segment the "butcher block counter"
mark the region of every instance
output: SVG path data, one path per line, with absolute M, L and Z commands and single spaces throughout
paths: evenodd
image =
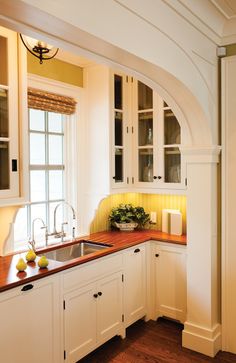
M 16 265 L 20 257 L 25 257 L 26 252 L 14 254 L 8 256 L 0 257 L 0 292 L 7 290 L 12 288 L 53 274 L 104 256 L 150 240 L 155 240 L 174 244 L 185 245 L 187 244 L 186 235 L 178 236 L 168 234 L 160 231 L 148 230 L 143 230 L 141 231 L 124 232 L 116 231 L 110 231 L 100 232 L 78 238 L 71 242 L 63 242 L 56 245 L 51 245 L 44 248 L 37 249 L 37 255 L 41 255 L 49 251 L 77 243 L 81 240 L 87 240 L 99 243 L 103 243 L 107 244 L 111 247 L 92 253 L 88 255 L 79 257 L 65 262 L 61 262 L 53 260 L 49 260 L 49 264 L 47 268 L 39 269 L 37 262 L 39 258 L 38 256 L 34 262 L 28 262 L 26 272 L 17 272 Z

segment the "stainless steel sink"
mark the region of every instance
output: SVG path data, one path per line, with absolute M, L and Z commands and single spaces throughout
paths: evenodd
M 44 257 L 45 256 L 49 259 L 55 260 L 58 261 L 63 262 L 83 256 L 111 247 L 110 245 L 97 243 L 95 242 L 82 240 L 77 243 L 73 245 L 61 248 L 44 253 Z

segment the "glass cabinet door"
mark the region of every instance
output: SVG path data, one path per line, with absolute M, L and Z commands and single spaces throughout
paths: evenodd
M 0 138 L 8 138 L 8 131 L 9 127 L 8 122 L 8 92 L 6 89 L 0 88 Z
M 164 101 L 164 108 L 163 106 L 164 116 L 164 181 L 167 183 L 181 183 L 181 157 L 179 147 L 178 145 L 181 143 L 181 131 L 179 123 L 177 119 L 172 111 L 168 105 Z
M 153 92 L 151 88 L 139 81 L 138 81 L 137 85 L 138 89 L 137 95 L 138 101 L 138 182 L 153 182 L 153 134 L 154 130 L 153 123 Z
M 115 175 L 113 175 L 113 179 L 115 183 L 122 183 L 124 180 L 124 119 L 123 114 L 124 116 L 123 107 L 123 77 L 119 75 L 115 74 L 114 77 L 114 135 L 114 171 Z
M 5 141 L 0 141 L 0 190 L 4 190 L 9 189 L 10 184 L 9 177 L 9 143 L 8 141 L 4 142 Z
M 8 202 L 8 198 L 19 197 L 19 175 L 17 162 L 18 156 L 18 93 L 18 83 L 17 38 L 17 33 L 0 26 L 0 106 L 0 206 Z
M 1 56 L 0 59 L 0 190 L 5 190 L 10 188 L 9 165 L 9 131 L 8 108 L 8 88 L 7 65 L 7 38 L 0 36 L 0 52 Z

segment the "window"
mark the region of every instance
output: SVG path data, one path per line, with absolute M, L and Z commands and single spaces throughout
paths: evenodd
M 79 116 L 77 107 L 76 105 L 82 94 L 82 89 L 68 86 L 56 81 L 50 81 L 39 76 L 35 77 L 31 75 L 29 77 L 29 85 L 36 88 L 28 88 L 29 119 L 28 130 L 23 131 L 28 133 L 28 155 L 22 155 L 29 159 L 28 175 L 29 183 L 29 202 L 26 206 L 19 209 L 16 215 L 15 221 L 12 225 L 9 236 L 5 243 L 4 250 L 4 254 L 14 251 L 26 249 L 29 238 L 32 238 L 32 223 L 35 219 L 34 226 L 34 235 L 37 248 L 45 245 L 45 229 L 42 229 L 42 223 L 39 219 L 40 217 L 48 228 L 49 233 L 54 231 L 54 213 L 55 207 L 59 204 L 56 214 L 56 227 L 57 231 L 61 231 L 62 223 L 66 222 L 69 223 L 63 226 L 69 240 L 72 234 L 72 227 L 75 227 L 77 236 L 79 232 L 77 228 L 72 212 L 67 203 L 69 203 L 75 209 L 76 219 L 78 218 L 77 203 L 80 182 L 78 178 L 77 166 L 79 154 L 78 149 L 77 133 Z M 49 238 L 48 244 L 58 242 L 53 236 Z
M 20 211 L 15 224 L 15 244 L 21 247 L 21 242 L 28 236 L 32 235 L 32 223 L 34 219 L 41 218 L 48 227 L 49 231 L 53 232 L 54 222 L 53 213 L 57 204 L 65 200 L 65 172 L 64 131 L 65 116 L 61 114 L 39 110 L 29 109 L 29 154 L 30 200 L 30 204 Z M 41 230 L 42 223 L 39 219 L 35 223 L 35 233 L 37 236 L 37 240 L 44 239 L 45 231 Z M 58 207 L 57 217 L 57 221 L 61 221 L 63 209 Z M 27 224 L 22 223 L 27 220 Z M 57 230 L 61 227 L 57 225 Z

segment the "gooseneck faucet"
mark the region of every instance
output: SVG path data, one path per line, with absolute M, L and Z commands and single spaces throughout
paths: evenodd
M 64 226 L 66 224 L 68 224 L 68 222 L 63 222 L 61 225 L 61 231 L 59 232 L 57 231 L 56 226 L 56 219 L 57 211 L 60 206 L 64 204 L 68 206 L 71 209 L 73 218 L 72 233 L 72 237 L 74 240 L 75 236 L 75 228 L 76 214 L 74 208 L 68 202 L 64 201 L 60 202 L 62 203 L 57 204 L 54 210 L 54 226 L 52 235 L 56 236 L 54 237 L 56 238 L 61 237 L 63 242 L 63 237 L 65 237 Z
M 42 225 L 41 229 L 45 229 L 45 243 L 47 247 L 48 243 L 48 231 L 47 227 L 44 222 L 43 219 L 38 217 L 39 218 L 35 218 L 32 222 L 32 237 L 29 241 L 29 244 L 34 251 L 36 250 L 35 245 L 36 244 L 35 239 L 35 223 L 36 221 L 40 221 L 41 222 L 43 226 Z

